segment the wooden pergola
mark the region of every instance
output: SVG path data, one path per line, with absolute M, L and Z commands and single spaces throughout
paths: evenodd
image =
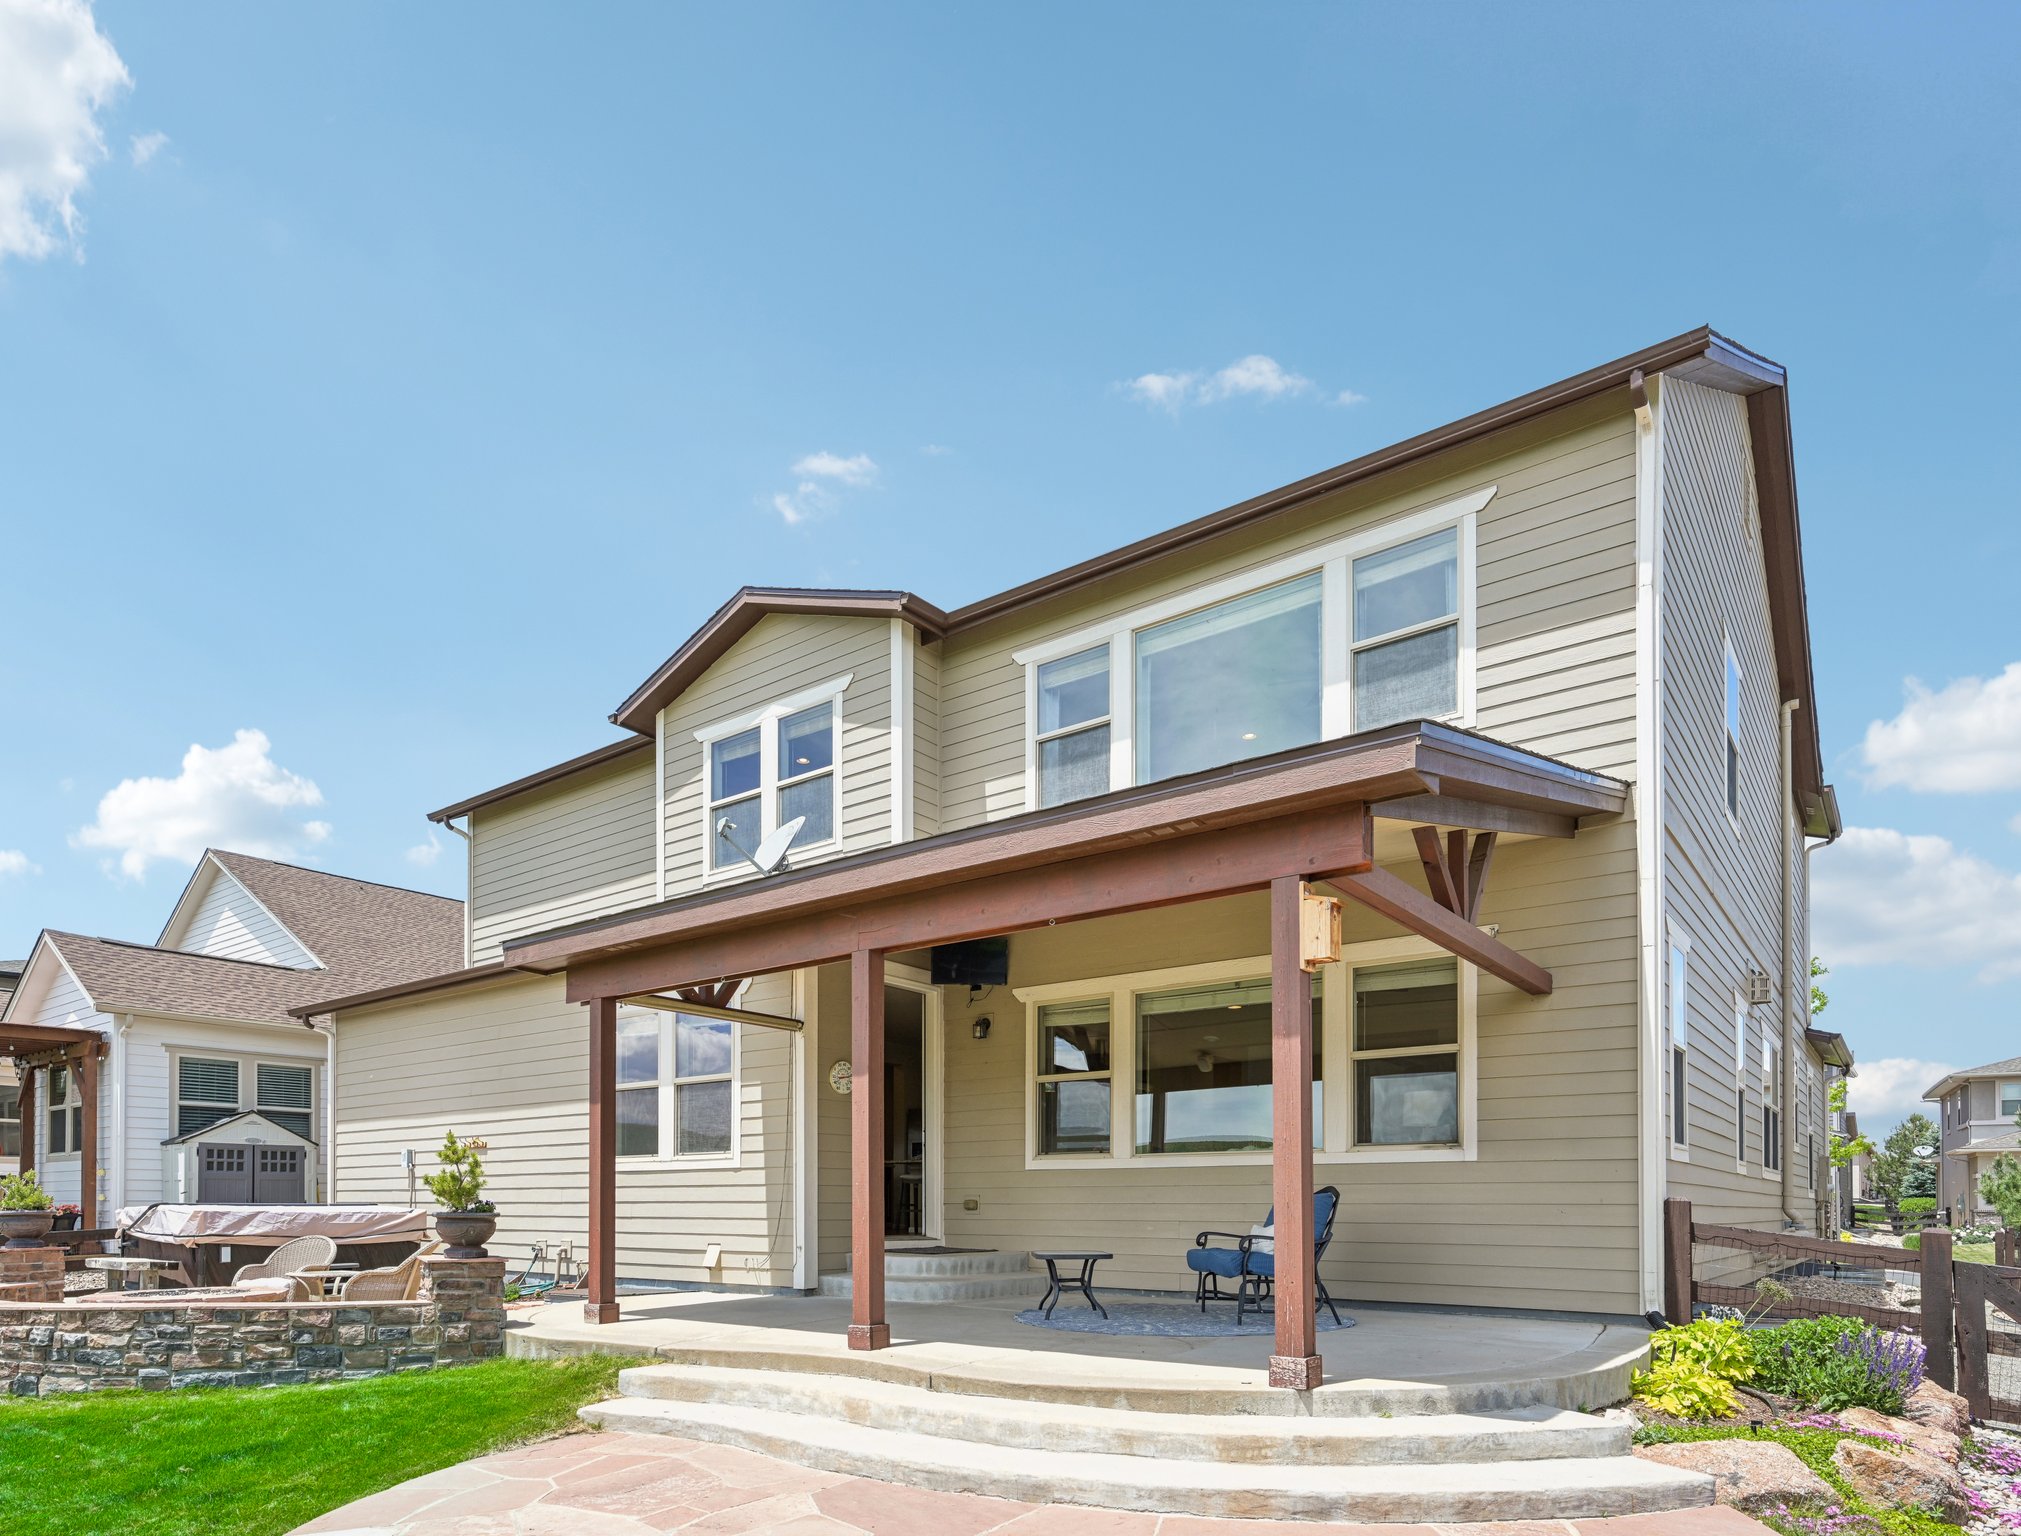
M 1307 1390 L 1321 1382 L 1314 1304 L 1311 1017 L 1304 974 L 1328 956 L 1308 938 L 1335 899 L 1354 900 L 1532 995 L 1549 993 L 1550 974 L 1474 922 L 1499 834 L 1572 837 L 1580 817 L 1619 815 L 1628 796 L 1621 782 L 1445 726 L 1418 721 L 847 858 L 508 944 L 507 965 L 567 975 L 567 996 L 590 1010 L 589 1320 L 615 1322 L 616 1020 L 620 1003 L 682 1007 L 777 1027 L 796 1023 L 722 1007 L 741 977 L 847 961 L 851 974 L 852 1348 L 879 1349 L 890 1343 L 884 1303 L 884 1187 L 876 1171 L 884 1111 L 884 966 L 889 953 L 1266 889 L 1270 894 L 1276 1302 L 1272 1384 Z M 1375 864 L 1376 818 L 1411 822 L 1428 891 Z
M 39 1121 L 36 1089 L 41 1072 L 50 1067 L 65 1067 L 77 1075 L 80 1101 L 80 1228 L 93 1230 L 97 1225 L 97 1181 L 99 1134 L 98 1100 L 101 1063 L 109 1050 L 104 1036 L 96 1031 L 15 1023 L 0 1023 L 0 1056 L 12 1057 L 20 1082 L 21 1153 L 18 1166 L 23 1173 L 34 1171 Z

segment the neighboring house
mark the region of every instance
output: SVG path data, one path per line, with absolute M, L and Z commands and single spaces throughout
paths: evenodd
M 1979 1180 L 1999 1155 L 2021 1153 L 2021 1056 L 1951 1073 L 1927 1090 L 1922 1098 L 1939 1106 L 1940 1147 L 1938 1193 L 1939 1206 L 1950 1208 L 1959 1223 L 1998 1220 L 1998 1214 L 1980 1197 Z
M 328 988 L 300 1008 L 336 1013 L 336 1194 L 347 1201 L 401 1198 L 404 1156 L 452 1131 L 483 1136 L 506 1251 L 565 1239 L 593 1256 L 592 1316 L 610 1318 L 613 1280 L 802 1289 L 875 1257 L 877 1239 L 986 1249 L 1103 1248 L 1106 1285 L 1190 1289 L 1184 1253 L 1201 1229 L 1244 1231 L 1312 1180 L 1341 1189 L 1340 1222 L 1321 1273 L 1338 1296 L 1635 1314 L 1661 1304 L 1661 1201 L 1687 1196 L 1706 1221 L 1815 1230 L 1824 1186 L 1826 1064 L 1808 1034 L 1806 840 L 1837 835 L 1836 802 L 1822 775 L 1782 369 L 1703 330 L 949 612 L 904 592 L 744 588 L 616 709 L 625 739 L 433 812 L 469 840 L 468 944 L 459 969 L 349 996 Z M 1340 960 L 1298 969 L 1306 883 L 1346 896 Z M 740 851 L 802 817 L 788 872 L 760 879 Z M 878 1303 L 859 1286 L 856 1343 L 881 1343 Z
M 20 1130 L 19 1084 L 11 1059 L 0 1057 L 0 1174 L 16 1172 L 19 1166 Z M 0 1013 L 4 1013 L 6 1002 L 18 984 L 25 961 L 0 961 Z
M 44 930 L 0 1012 L 0 1051 L 19 1071 L 20 1163 L 35 1167 L 56 1200 L 84 1204 L 88 1218 L 159 1200 L 273 1201 L 326 1199 L 328 1027 L 306 1027 L 289 1009 L 333 988 L 372 984 L 461 960 L 463 919 L 460 902 L 213 849 L 202 857 L 154 946 Z

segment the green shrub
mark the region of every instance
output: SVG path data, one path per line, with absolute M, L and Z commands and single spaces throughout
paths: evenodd
M 444 1208 L 459 1213 L 492 1213 L 496 1207 L 481 1196 L 485 1181 L 480 1154 L 450 1131 L 438 1152 L 440 1171 L 426 1176 L 423 1182 Z
M 1909 1251 L 1920 1251 L 1920 1233 L 1913 1232 L 1903 1235 L 1902 1246 Z
M 1701 1318 L 1689 1324 L 1662 1330 L 1651 1337 L 1652 1368 L 1633 1377 L 1632 1386 L 1636 1397 L 1658 1411 L 1681 1419 L 1730 1418 L 1739 1406 L 1734 1384 L 1752 1379 L 1756 1369 L 1754 1352 L 1745 1323 L 1735 1318 Z
M 0 1176 L 0 1210 L 15 1211 L 42 1211 L 52 1208 L 53 1199 L 40 1185 L 37 1173 L 32 1169 L 27 1172 Z
M 1937 1200 L 1932 1195 L 1919 1197 L 1905 1197 L 1898 1202 L 1898 1209 L 1904 1215 L 1932 1215 L 1937 1209 Z
M 1755 1332 L 1752 1339 L 1756 1384 L 1767 1391 L 1792 1398 L 1819 1411 L 1834 1412 L 1857 1406 L 1892 1414 L 1900 1411 L 1905 1393 L 1921 1378 L 1920 1350 L 1908 1336 L 1886 1334 L 1853 1317 L 1804 1318 Z M 1914 1354 L 1914 1361 L 1896 1356 Z

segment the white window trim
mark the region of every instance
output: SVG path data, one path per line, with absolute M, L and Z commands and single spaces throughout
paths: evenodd
M 82 1158 L 81 1146 L 56 1153 L 49 1150 L 50 1136 L 49 1131 L 50 1115 L 60 1112 L 68 1114 L 82 1107 L 81 1081 L 74 1062 L 60 1062 L 45 1066 L 35 1109 L 38 1117 L 36 1158 L 39 1163 Z M 50 1083 L 54 1072 L 60 1069 L 65 1073 L 66 1097 L 61 1105 L 51 1102 Z M 66 1127 L 66 1141 L 70 1137 Z
M 1780 1183 L 1785 1175 L 1781 1166 L 1782 1120 L 1788 1109 L 1782 1101 L 1781 1043 L 1765 1035 L 1762 1053 L 1764 1089 L 1763 1094 L 1763 1118 L 1764 1152 L 1762 1163 L 1762 1178 Z M 1775 1115 L 1775 1123 L 1771 1128 L 1767 1119 L 1767 1111 Z
M 1737 717 L 1744 711 L 1746 672 L 1739 661 L 1729 629 L 1724 638 L 1724 669 L 1721 674 L 1721 706 L 1719 730 L 1722 745 L 1719 767 L 1720 797 L 1732 830 L 1738 838 L 1742 833 L 1739 809 L 1741 774 L 1740 735 L 1728 728 L 1725 693 L 1729 676 L 1733 681 L 1735 692 L 1735 713 Z M 1733 791 L 1730 798 L 1728 792 L 1729 763 L 1733 777 Z
M 1733 995 L 1735 1040 L 1734 1047 L 1734 1093 L 1736 1116 L 1736 1140 L 1735 1159 L 1737 1172 L 1745 1173 L 1748 1167 L 1746 1155 L 1749 1118 L 1746 1096 L 1747 1065 L 1746 1042 L 1749 1007 L 1742 992 L 1736 990 Z
M 1689 1008 L 1691 939 L 1688 934 L 1673 930 L 1666 950 L 1668 1007 L 1664 1018 L 1666 1099 L 1671 1112 L 1666 1137 L 1671 1161 L 1690 1162 L 1689 1088 L 1691 1055 Z M 1681 1088 L 1677 1078 L 1677 1054 L 1683 1052 L 1683 1071 Z M 1684 1038 L 1680 1046 L 1676 1025 L 1681 1014 L 1685 1022 Z M 1678 961 L 1682 956 L 1683 974 L 1680 985 Z M 1682 1121 L 1683 1137 L 1677 1135 Z
M 692 736 L 703 748 L 701 791 L 704 807 L 701 830 L 701 864 L 704 887 L 760 878 L 757 871 L 743 862 L 714 868 L 712 859 L 716 801 L 712 795 L 713 776 L 711 758 L 714 743 L 757 727 L 759 735 L 761 825 L 766 837 L 778 827 L 779 791 L 797 780 L 791 777 L 782 780 L 779 773 L 776 722 L 828 701 L 832 711 L 833 763 L 825 772 L 832 776 L 834 837 L 817 842 L 794 845 L 794 854 L 843 850 L 843 697 L 853 679 L 853 672 L 799 691 L 757 709 L 696 729 Z
M 272 1115 L 258 1105 L 257 1075 L 260 1064 L 310 1071 L 310 1106 L 305 1110 L 289 1110 L 281 1112 L 309 1114 L 310 1131 L 306 1139 L 321 1146 L 325 1138 L 319 1134 L 325 1127 L 319 1074 L 324 1066 L 322 1059 L 265 1054 L 249 1055 L 230 1050 L 199 1047 L 178 1047 L 170 1051 L 168 1116 L 171 1135 L 179 1135 L 179 1110 L 184 1102 L 180 1092 L 180 1065 L 185 1058 L 201 1061 L 231 1061 L 239 1067 L 238 1101 L 231 1114 L 257 1113 Z M 219 1108 L 223 1105 L 194 1100 L 187 1102 L 207 1108 Z
M 2016 1115 L 2000 1112 L 2004 1109 L 2005 1091 L 2010 1085 L 2021 1091 L 2021 1082 L 2011 1080 L 1995 1080 L 1995 1090 L 1994 1099 L 1996 1107 L 1996 1116 L 1991 1123 L 2012 1125 Z
M 1442 948 L 1416 938 L 1394 938 L 1344 946 L 1341 962 L 1321 968 L 1321 1060 L 1325 1078 L 1320 1131 L 1314 1153 L 1315 1164 L 1371 1164 L 1474 1161 L 1478 1160 L 1477 971 Z M 1136 1153 L 1134 1149 L 1134 1088 L 1137 1047 L 1134 999 L 1137 994 L 1221 981 L 1268 977 L 1272 966 L 1268 955 L 1013 988 L 1012 993 L 1024 1006 L 1024 1164 L 1027 1171 L 1134 1166 L 1148 1169 L 1271 1165 L 1269 1149 L 1219 1153 Z M 1351 971 L 1354 967 L 1423 958 L 1455 959 L 1458 980 L 1459 1042 L 1457 1051 L 1460 1143 L 1456 1146 L 1353 1146 L 1352 1137 Z M 1107 1153 L 1041 1154 L 1038 1149 L 1037 1011 L 1043 1004 L 1099 1000 L 1109 1001 L 1111 1026 L 1111 1151 Z
M 1014 651 L 1012 660 L 1025 669 L 1025 810 L 1037 809 L 1037 666 L 1107 644 L 1110 664 L 1111 791 L 1135 784 L 1134 702 L 1136 632 L 1314 572 L 1321 573 L 1322 689 L 1320 738 L 1325 741 L 1345 736 L 1353 731 L 1351 688 L 1351 569 L 1353 560 L 1451 527 L 1459 530 L 1458 573 L 1459 599 L 1456 709 L 1443 720 L 1464 727 L 1473 725 L 1476 705 L 1476 545 L 1478 516 L 1499 490 L 1493 485 L 1137 607 L 1115 617 Z
M 728 1076 L 731 1103 L 730 1146 L 726 1153 L 680 1154 L 674 1150 L 677 1133 L 675 1097 L 679 1083 L 721 1081 L 724 1074 L 710 1074 L 684 1079 L 675 1077 L 674 1033 L 677 1015 L 671 1011 L 639 1007 L 621 1010 L 628 1017 L 654 1016 L 659 1026 L 659 1076 L 651 1086 L 657 1093 L 659 1150 L 652 1154 L 627 1154 L 617 1158 L 620 1169 L 739 1169 L 743 1168 L 742 1113 L 743 1082 L 742 1065 L 743 1026 L 731 1021 L 731 1058 Z M 747 979 L 739 988 L 730 1006 L 737 1006 L 751 982 Z M 621 1091 L 641 1091 L 647 1084 L 618 1085 Z

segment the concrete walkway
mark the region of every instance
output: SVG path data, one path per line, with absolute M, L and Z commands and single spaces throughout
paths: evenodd
M 959 1493 L 932 1492 L 809 1469 L 737 1449 L 657 1435 L 570 1434 L 437 1472 L 351 1504 L 298 1528 L 296 1536 L 639 1536 L 679 1530 L 709 1536 L 1134 1536 L 1768 1536 L 1767 1528 L 1729 1508 L 1710 1508 L 1606 1519 L 1439 1526 L 1296 1524 L 1165 1516 L 1055 1504 L 1037 1506 Z

